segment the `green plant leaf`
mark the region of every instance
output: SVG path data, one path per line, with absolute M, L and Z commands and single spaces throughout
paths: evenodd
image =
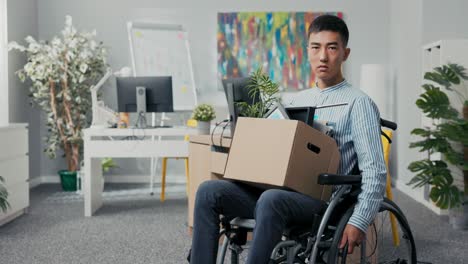
M 429 196 L 434 203 L 441 209 L 447 209 L 459 206 L 462 202 L 462 197 L 463 197 L 461 193 L 456 186 L 451 186 L 453 185 L 447 184 L 442 183 L 440 184 L 434 185 L 431 189 Z
M 425 113 L 427 117 L 435 119 L 445 118 L 446 119 L 456 119 L 458 116 L 458 112 L 450 106 L 450 102 L 448 96 L 437 87 L 433 87 L 427 86 L 425 93 L 421 94 L 420 99 L 416 100 L 416 105 Z
M 439 125 L 438 126 L 442 135 L 452 141 L 457 142 L 458 142 L 464 145 L 468 145 L 468 121 L 464 120 L 455 120 L 457 121 L 452 121 L 443 123 Z
M 411 163 L 408 167 L 410 171 L 418 174 L 410 180 L 411 181 L 406 184 L 410 185 L 414 185 L 414 188 L 421 187 L 427 184 L 432 184 L 436 180 L 441 180 L 435 177 L 443 177 L 447 178 L 447 181 L 453 181 L 449 170 L 448 169 L 447 164 L 443 161 L 433 161 L 425 159 L 425 160 L 416 161 Z
M 437 136 L 434 137 L 427 138 L 424 140 L 411 143 L 410 144 L 410 148 L 420 148 L 420 152 L 427 151 L 431 151 L 431 153 L 436 152 L 442 152 L 444 153 L 448 151 L 452 150 L 452 148 L 450 144 L 445 137 Z
M 444 66 L 434 68 L 435 71 L 444 79 L 449 83 L 448 87 L 445 87 L 450 89 L 450 86 L 454 84 L 456 85 L 460 84 L 460 79 L 455 71 L 452 70 L 452 68 L 446 65 L 442 65 Z
M 423 137 L 427 137 L 431 135 L 431 131 L 428 129 L 416 128 L 411 131 L 411 134 L 416 135 Z
M 450 82 L 445 79 L 440 73 L 436 72 L 426 72 L 424 75 L 424 79 L 435 82 L 436 83 L 445 87 L 450 87 Z
M 468 80 L 468 75 L 466 73 L 466 68 L 461 65 L 450 63 L 448 63 L 448 67 L 454 72 L 461 78 L 465 80 Z

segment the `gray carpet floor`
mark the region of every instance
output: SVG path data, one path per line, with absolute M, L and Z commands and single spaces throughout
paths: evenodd
M 149 196 L 147 189 L 134 185 L 115 184 L 107 185 L 104 197 L 104 205 L 97 213 L 95 217 L 87 218 L 83 216 L 83 198 L 75 193 L 63 193 L 58 185 L 42 185 L 31 190 L 31 202 L 29 213 L 0 228 L 0 264 L 42 263 L 52 264 L 77 263 L 165 263 L 186 263 L 185 258 L 191 242 L 187 231 L 186 220 L 187 201 L 184 192 L 185 186 L 170 186 L 168 189 L 173 191 L 164 203 L 159 202 L 159 195 Z M 432 263 L 468 263 L 468 231 L 457 231 L 450 228 L 446 217 L 439 217 L 396 190 L 396 200 L 405 212 L 413 230 L 417 245 L 419 260 Z

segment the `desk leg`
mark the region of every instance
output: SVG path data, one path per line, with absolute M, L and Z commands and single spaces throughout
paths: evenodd
M 85 157 L 85 178 L 83 191 L 84 193 L 84 201 L 85 205 L 84 212 L 86 217 L 91 217 L 93 213 L 99 209 L 102 205 L 102 190 L 103 184 L 102 177 L 101 158 L 93 158 Z

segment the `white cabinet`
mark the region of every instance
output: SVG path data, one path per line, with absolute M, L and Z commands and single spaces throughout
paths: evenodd
M 431 71 L 435 68 L 445 64 L 452 63 L 458 64 L 463 66 L 468 69 L 468 39 L 462 39 L 458 40 L 442 40 L 423 46 L 422 65 L 422 77 L 425 72 Z M 462 102 L 458 98 L 456 94 L 445 90 L 450 99 L 452 106 L 461 112 L 462 106 Z M 422 120 L 422 125 L 431 126 L 431 120 L 424 117 Z M 423 83 L 428 83 L 431 81 L 423 80 Z
M 461 39 L 457 40 L 442 40 L 423 46 L 422 63 L 422 78 L 425 72 L 431 71 L 436 67 L 450 63 L 455 63 L 463 66 L 468 69 L 468 39 Z M 463 189 L 463 172 L 457 167 L 449 165 L 450 168 L 454 176 L 454 183 L 461 189 Z M 428 196 L 429 188 L 427 185 L 422 194 L 425 201 L 425 205 L 434 211 L 439 214 L 446 214 L 447 212 L 436 207 L 430 200 Z M 462 103 L 456 94 L 445 89 L 442 91 L 446 92 L 450 100 L 452 106 L 460 112 L 461 112 L 463 107 Z M 422 126 L 431 127 L 433 126 L 431 120 L 422 114 Z M 435 153 L 431 155 L 431 160 L 439 160 L 443 158 L 440 153 Z M 430 81 L 422 79 L 422 83 L 431 83 Z M 468 81 L 467 83 L 460 85 L 468 85 Z M 421 93 L 425 91 L 422 89 Z
M 11 206 L 6 213 L 0 212 L 0 226 L 24 213 L 29 206 L 29 179 L 28 130 L 26 124 L 13 124 L 4 127 L 0 127 L 0 175 L 4 178 L 7 191 L 9 192 L 8 201 Z

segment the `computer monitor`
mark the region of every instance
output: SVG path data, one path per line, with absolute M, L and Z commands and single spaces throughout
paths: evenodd
M 308 125 L 312 127 L 313 127 L 313 124 L 316 107 L 286 107 L 285 109 L 290 119 L 302 121 Z
M 172 76 L 149 76 L 145 77 L 117 77 L 116 80 L 117 91 L 118 111 L 121 112 L 137 112 L 139 121 L 145 121 L 145 124 L 138 122 L 140 127 L 146 127 L 146 123 L 144 113 L 149 112 L 173 112 L 173 103 L 172 80 Z
M 240 109 L 237 103 L 244 102 L 251 105 L 261 100 L 259 95 L 251 96 L 249 92 L 248 86 L 250 81 L 250 77 L 244 77 L 240 78 L 230 78 L 222 80 L 223 87 L 226 95 L 230 117 L 231 127 L 231 136 L 235 135 L 234 134 L 235 127 L 238 117 L 241 116 Z
M 344 106 L 348 104 L 347 102 L 343 102 L 341 103 L 336 103 L 323 105 L 306 107 L 286 107 L 285 109 L 290 119 L 302 121 L 310 126 L 314 127 L 315 123 L 314 125 L 315 112 L 318 108 L 319 109 L 334 107 Z

